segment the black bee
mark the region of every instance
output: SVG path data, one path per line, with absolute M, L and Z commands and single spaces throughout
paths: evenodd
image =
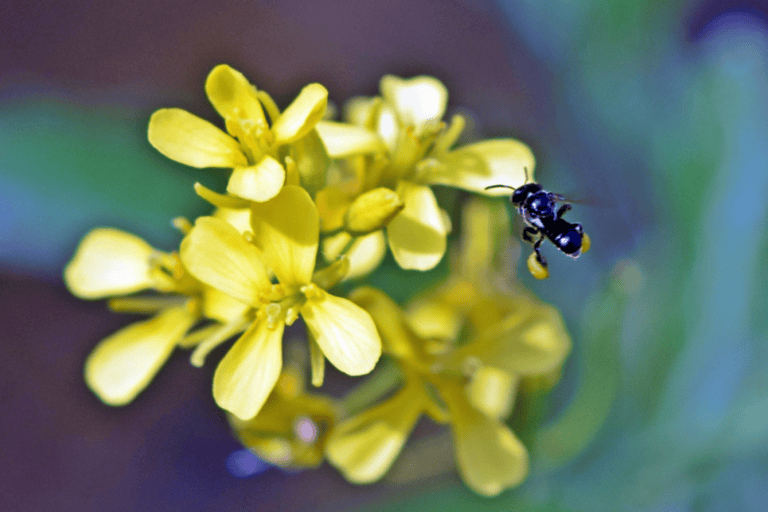
M 566 255 L 576 259 L 582 252 L 588 251 L 590 243 L 589 238 L 583 231 L 581 224 L 568 222 L 561 217 L 573 207 L 567 202 L 563 196 L 546 191 L 537 183 L 527 183 L 517 188 L 506 185 L 490 185 L 486 189 L 502 187 L 513 189 L 510 198 L 511 203 L 521 215 L 526 225 L 523 231 L 522 236 L 525 241 L 533 244 L 533 252 L 528 259 L 528 267 L 532 275 L 540 280 L 548 277 L 547 263 L 540 251 L 540 247 L 545 238 Z M 563 204 L 556 209 L 557 202 Z

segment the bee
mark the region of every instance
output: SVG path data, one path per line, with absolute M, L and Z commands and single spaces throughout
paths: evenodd
M 515 207 L 522 217 L 526 225 L 522 233 L 523 240 L 533 244 L 533 251 L 527 261 L 528 269 L 535 278 L 545 280 L 548 276 L 547 261 L 541 253 L 540 247 L 544 240 L 548 239 L 558 250 L 575 259 L 582 253 L 587 251 L 590 246 L 590 239 L 583 230 L 581 224 L 567 222 L 562 216 L 573 207 L 562 195 L 546 191 L 540 184 L 532 182 L 516 187 L 501 184 L 485 187 L 485 190 L 502 187 L 511 189 L 510 202 Z M 556 203 L 563 203 L 558 209 Z

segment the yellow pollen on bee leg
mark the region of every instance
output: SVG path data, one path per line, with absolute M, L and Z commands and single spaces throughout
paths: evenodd
M 591 246 L 591 241 L 589 237 L 586 233 L 582 233 L 582 238 L 581 253 L 584 253 L 588 251 Z
M 529 256 L 527 260 L 527 264 L 529 271 L 534 278 L 539 279 L 545 279 L 549 277 L 549 273 L 548 269 L 544 266 L 540 264 L 536 257 L 536 253 L 534 252 Z

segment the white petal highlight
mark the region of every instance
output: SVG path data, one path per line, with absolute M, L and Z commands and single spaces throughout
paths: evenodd
M 414 126 L 419 133 L 421 127 L 428 123 L 437 123 L 442 119 L 447 103 L 448 92 L 444 85 L 435 78 L 427 76 L 421 76 L 408 79 L 403 79 L 392 75 L 388 75 L 382 78 L 380 85 L 381 92 L 386 101 L 393 105 L 400 121 L 403 126 Z

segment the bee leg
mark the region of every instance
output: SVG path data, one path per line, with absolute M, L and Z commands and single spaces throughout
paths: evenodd
M 558 210 L 556 214 L 556 219 L 561 219 L 564 214 L 572 208 L 572 205 L 568 203 L 564 203 Z
M 547 264 L 546 260 L 540 251 L 540 246 L 545 239 L 543 234 L 539 233 L 540 237 L 534 244 L 533 249 L 536 255 L 536 259 L 542 267 L 546 268 Z
M 524 241 L 531 243 L 535 242 L 534 236 L 540 235 L 540 231 L 538 229 L 531 227 L 525 227 L 522 233 L 522 237 Z
M 522 235 L 523 240 L 530 243 L 533 243 L 533 249 L 536 255 L 536 259 L 543 267 L 547 266 L 546 260 L 540 252 L 540 246 L 545 238 L 539 229 L 530 226 L 524 228 Z

